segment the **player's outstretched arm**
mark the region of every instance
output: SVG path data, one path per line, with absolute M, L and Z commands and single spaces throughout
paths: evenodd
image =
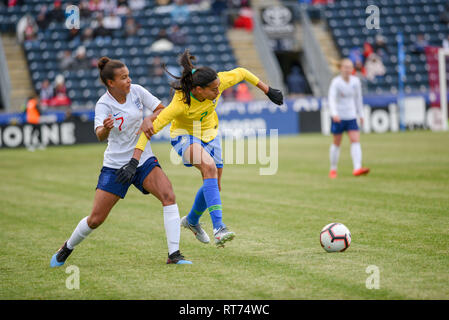
M 272 102 L 278 105 L 282 105 L 283 103 L 283 95 L 281 91 L 277 89 L 275 89 L 269 86 L 263 82 L 261 81 L 260 80 L 256 86 L 265 93 Z

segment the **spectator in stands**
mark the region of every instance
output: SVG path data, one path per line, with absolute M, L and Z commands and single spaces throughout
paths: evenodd
M 48 14 L 47 18 L 49 22 L 57 22 L 61 23 L 65 21 L 65 15 L 64 11 L 62 7 L 61 0 L 55 0 L 53 5 L 53 9 L 48 12 Z
M 60 74 L 55 77 L 54 95 L 53 99 L 51 101 L 51 106 L 57 107 L 70 106 L 71 102 L 67 95 L 67 90 L 65 84 L 65 80 L 62 74 Z
M 306 89 L 306 84 L 305 79 L 301 73 L 301 69 L 297 66 L 293 66 L 290 73 L 288 74 L 287 79 L 287 84 L 289 91 L 290 95 L 301 95 L 305 93 Z
M 222 96 L 225 101 L 231 101 L 235 100 L 235 88 L 234 86 L 227 89 L 222 92 Z
M 102 1 L 103 0 L 89 0 L 89 10 L 92 12 L 97 12 L 95 11 L 102 12 L 104 9 L 104 5 Z
M 240 102 L 248 102 L 252 100 L 253 98 L 248 86 L 245 82 L 239 83 L 236 87 L 235 99 Z
M 352 75 L 357 76 L 359 79 L 364 80 L 366 77 L 366 70 L 362 61 L 361 60 L 357 60 L 355 64 L 354 63 L 354 68 L 352 72 Z
M 154 52 L 168 51 L 172 50 L 174 45 L 173 44 L 167 37 L 166 31 L 165 29 L 161 29 L 158 35 L 158 39 L 154 42 L 153 43 L 150 49 Z
M 228 6 L 228 1 L 226 0 L 214 0 L 211 7 L 213 13 L 218 16 L 221 16 L 222 12 L 226 10 Z
M 21 43 L 26 40 L 33 40 L 37 34 L 38 27 L 37 26 L 35 22 L 33 17 L 29 14 L 27 14 L 18 20 L 17 24 L 16 29 L 17 40 L 18 38 L 19 43 Z
M 126 1 L 120 3 L 120 0 L 117 6 L 117 9 L 116 14 L 120 17 L 126 17 L 129 13 L 130 15 L 131 11 L 128 5 L 128 2 Z
M 117 7 L 129 7 L 128 0 L 117 0 Z
M 103 20 L 103 25 L 106 29 L 113 30 L 117 30 L 121 28 L 122 26 L 122 22 L 119 16 L 114 12 L 111 12 L 109 16 L 105 16 Z
M 365 42 L 363 46 L 363 63 L 365 63 L 367 58 L 374 52 L 372 45 L 368 42 Z
M 415 54 L 421 54 L 425 53 L 425 49 L 429 44 L 427 40 L 426 39 L 424 34 L 421 33 L 417 35 L 416 40 L 415 42 L 411 48 L 411 52 Z
M 156 56 L 154 57 L 149 69 L 149 73 L 150 77 L 160 77 L 164 75 L 164 70 L 162 65 L 162 61 L 160 57 L 158 56 Z
M 253 27 L 253 13 L 251 8 L 249 7 L 242 7 L 239 11 L 239 13 L 237 17 L 234 22 L 234 28 L 241 28 L 245 29 L 249 31 L 252 31 Z
M 385 37 L 379 34 L 380 35 L 376 35 L 375 42 L 373 46 L 373 52 L 375 53 L 382 59 L 388 55 L 389 53 L 388 47 L 387 46 Z
M 74 62 L 75 62 L 72 56 L 72 54 L 70 50 L 64 50 L 63 52 L 59 54 L 59 66 L 61 70 L 69 70 L 73 68 L 74 66 Z
M 32 16 L 27 15 L 26 18 L 26 22 L 24 31 L 23 36 L 25 41 L 31 41 L 36 39 L 38 30 L 38 27 Z
M 103 7 L 102 12 L 107 16 L 111 14 L 116 12 L 117 10 L 117 0 L 103 0 Z
M 91 11 L 89 8 L 89 1 L 87 0 L 83 0 L 79 3 L 80 17 L 82 19 L 86 19 L 91 17 Z
M 441 23 L 443 23 L 449 25 L 449 2 L 447 2 L 444 9 L 441 13 L 440 15 L 440 19 Z
M 86 48 L 83 46 L 79 46 L 76 51 L 74 61 L 74 67 L 77 69 L 86 69 L 90 67 L 91 67 L 89 60 L 86 55 Z
M 51 102 L 52 97 L 53 99 L 54 90 L 49 80 L 47 79 L 45 79 L 42 83 L 40 93 L 40 98 L 41 106 L 44 107 L 49 106 Z
M 130 16 L 126 18 L 126 20 L 124 30 L 124 36 L 127 37 L 135 36 L 136 35 L 139 28 L 139 27 L 135 20 L 132 16 Z
M 43 5 L 40 9 L 38 14 L 36 18 L 36 22 L 38 27 L 40 30 L 44 30 L 48 27 L 49 23 L 49 21 L 47 18 L 47 6 L 45 5 Z
M 146 2 L 145 4 L 145 0 L 129 0 L 128 3 L 129 7 L 131 11 L 136 12 L 145 8 Z
M 165 6 L 169 4 L 171 0 L 156 0 L 157 5 L 160 6 Z
M 351 49 L 349 53 L 349 58 L 353 63 L 355 66 L 357 62 L 359 62 L 363 64 L 363 55 L 361 49 L 357 47 L 355 47 Z
M 366 77 L 369 81 L 373 81 L 376 77 L 383 76 L 385 75 L 386 71 L 385 67 L 381 59 L 376 53 L 372 53 L 367 59 L 366 63 L 365 64 L 366 73 Z
M 111 30 L 108 29 L 104 27 L 103 22 L 103 18 L 102 14 L 99 14 L 96 19 L 91 24 L 91 25 L 93 29 L 94 39 L 97 40 L 102 40 L 106 41 L 111 39 L 112 34 Z
M 173 21 L 178 24 L 182 24 L 184 22 L 189 18 L 190 12 L 188 7 L 184 2 L 184 0 L 175 0 L 173 6 L 172 10 L 170 10 L 170 14 Z
M 444 40 L 443 38 L 442 45 L 442 47 L 446 49 L 449 49 L 449 33 Z
M 21 6 L 23 4 L 23 0 L 4 0 L 5 6 L 10 7 Z
M 174 24 L 169 28 L 168 33 L 169 40 L 173 42 L 176 45 L 183 45 L 185 44 L 187 39 L 185 34 L 177 24 Z
M 74 47 L 79 45 L 81 41 L 81 29 L 75 28 L 71 28 L 67 37 L 67 41 L 73 45 Z
M 81 40 L 84 44 L 84 42 L 88 42 L 94 39 L 94 29 L 89 26 L 90 27 L 86 27 L 82 33 L 81 38 Z

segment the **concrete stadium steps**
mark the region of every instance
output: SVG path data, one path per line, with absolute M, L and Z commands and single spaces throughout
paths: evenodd
M 22 46 L 18 43 L 14 34 L 1 34 L 2 40 L 8 68 L 9 75 L 11 83 L 11 112 L 22 111 L 25 102 L 28 97 L 34 93 L 34 90 L 29 72 L 26 58 Z
M 228 38 L 233 49 L 238 65 L 247 69 L 259 77 L 260 80 L 268 84 L 268 80 L 265 69 L 260 59 L 254 41 L 253 33 L 246 30 L 240 29 L 229 29 L 227 33 Z M 256 99 L 266 99 L 265 95 L 262 91 L 255 87 L 249 84 L 249 88 L 253 97 Z
M 322 21 L 314 22 L 312 25 L 313 30 L 321 48 L 322 48 L 325 57 L 328 62 L 330 69 L 333 74 L 337 74 L 339 72 L 338 65 L 339 60 L 340 61 L 341 57 L 330 32 Z

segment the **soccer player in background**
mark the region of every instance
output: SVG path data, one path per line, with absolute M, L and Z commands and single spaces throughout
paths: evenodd
M 175 93 L 170 104 L 161 112 L 153 122 L 154 128 L 150 131 L 142 133 L 136 146 L 136 150 L 144 150 L 147 142 L 151 135 L 155 134 L 168 124 L 171 123 L 170 133 L 172 146 L 182 158 L 185 166 L 189 167 L 194 166 L 202 173 L 203 184 L 198 191 L 190 213 L 181 219 L 182 226 L 191 230 L 199 241 L 206 243 L 210 241 L 209 237 L 198 222 L 206 208 L 212 220 L 215 245 L 223 247 L 224 243 L 233 239 L 235 234 L 227 228 L 222 219 L 222 206 L 220 194 L 223 165 L 221 143 L 221 137 L 218 133 L 218 117 L 215 109 L 219 98 L 224 90 L 245 80 L 263 91 L 271 101 L 279 105 L 283 105 L 283 96 L 280 90 L 271 88 L 246 69 L 240 68 L 218 73 L 207 66 L 195 67 L 192 63 L 195 59 L 187 49 L 181 56 L 179 62 L 183 69 L 180 77 L 173 77 L 178 80 L 170 85 L 175 89 Z M 128 179 L 133 179 L 131 174 Z
M 337 168 L 343 131 L 347 131 L 351 144 L 350 150 L 353 163 L 353 176 L 359 176 L 369 173 L 369 168 L 362 168 L 362 152 L 360 142 L 360 134 L 357 122 L 359 116 L 361 125 L 363 125 L 363 111 L 362 92 L 360 79 L 352 75 L 353 67 L 353 62 L 349 59 L 343 59 L 340 63 L 340 74 L 333 79 L 330 85 L 328 99 L 331 118 L 331 132 L 333 135 L 333 142 L 330 148 L 330 168 L 329 177 L 333 179 L 337 177 Z
M 108 145 L 104 154 L 104 159 L 96 190 L 93 207 L 91 214 L 80 221 L 71 236 L 53 256 L 50 263 L 51 267 L 62 266 L 75 247 L 104 222 L 111 210 L 120 198 L 124 198 L 131 183 L 144 194 L 152 194 L 162 203 L 165 229 L 168 247 L 168 256 L 167 264 L 191 264 L 191 262 L 185 259 L 179 251 L 180 229 L 180 217 L 171 183 L 162 170 L 149 145 L 140 156 L 140 163 L 135 159 L 131 165 L 135 166 L 133 179 L 126 183 L 122 184 L 122 175 L 129 170 L 128 162 L 134 151 L 138 138 L 136 134 L 142 123 L 144 107 L 154 112 L 149 118 L 153 119 L 164 107 L 158 99 L 140 85 L 132 84 L 128 69 L 125 64 L 120 61 L 102 57 L 98 63 L 101 81 L 107 86 L 107 91 L 98 101 L 95 108 L 95 133 L 100 141 L 108 140 Z

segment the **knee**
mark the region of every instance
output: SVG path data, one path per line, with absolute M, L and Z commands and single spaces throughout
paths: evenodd
M 215 163 L 210 163 L 212 164 L 204 164 L 202 168 L 202 173 L 204 178 L 217 178 L 218 176 L 218 172 Z
M 94 212 L 88 217 L 87 221 L 87 225 L 88 223 L 89 228 L 94 229 L 98 228 L 104 221 L 105 219 L 104 220 L 101 216 L 97 215 L 96 216 Z
M 164 190 L 161 194 L 161 199 L 160 199 L 163 206 L 171 205 L 176 203 L 176 198 L 174 193 L 172 189 L 170 188 L 171 189 Z

